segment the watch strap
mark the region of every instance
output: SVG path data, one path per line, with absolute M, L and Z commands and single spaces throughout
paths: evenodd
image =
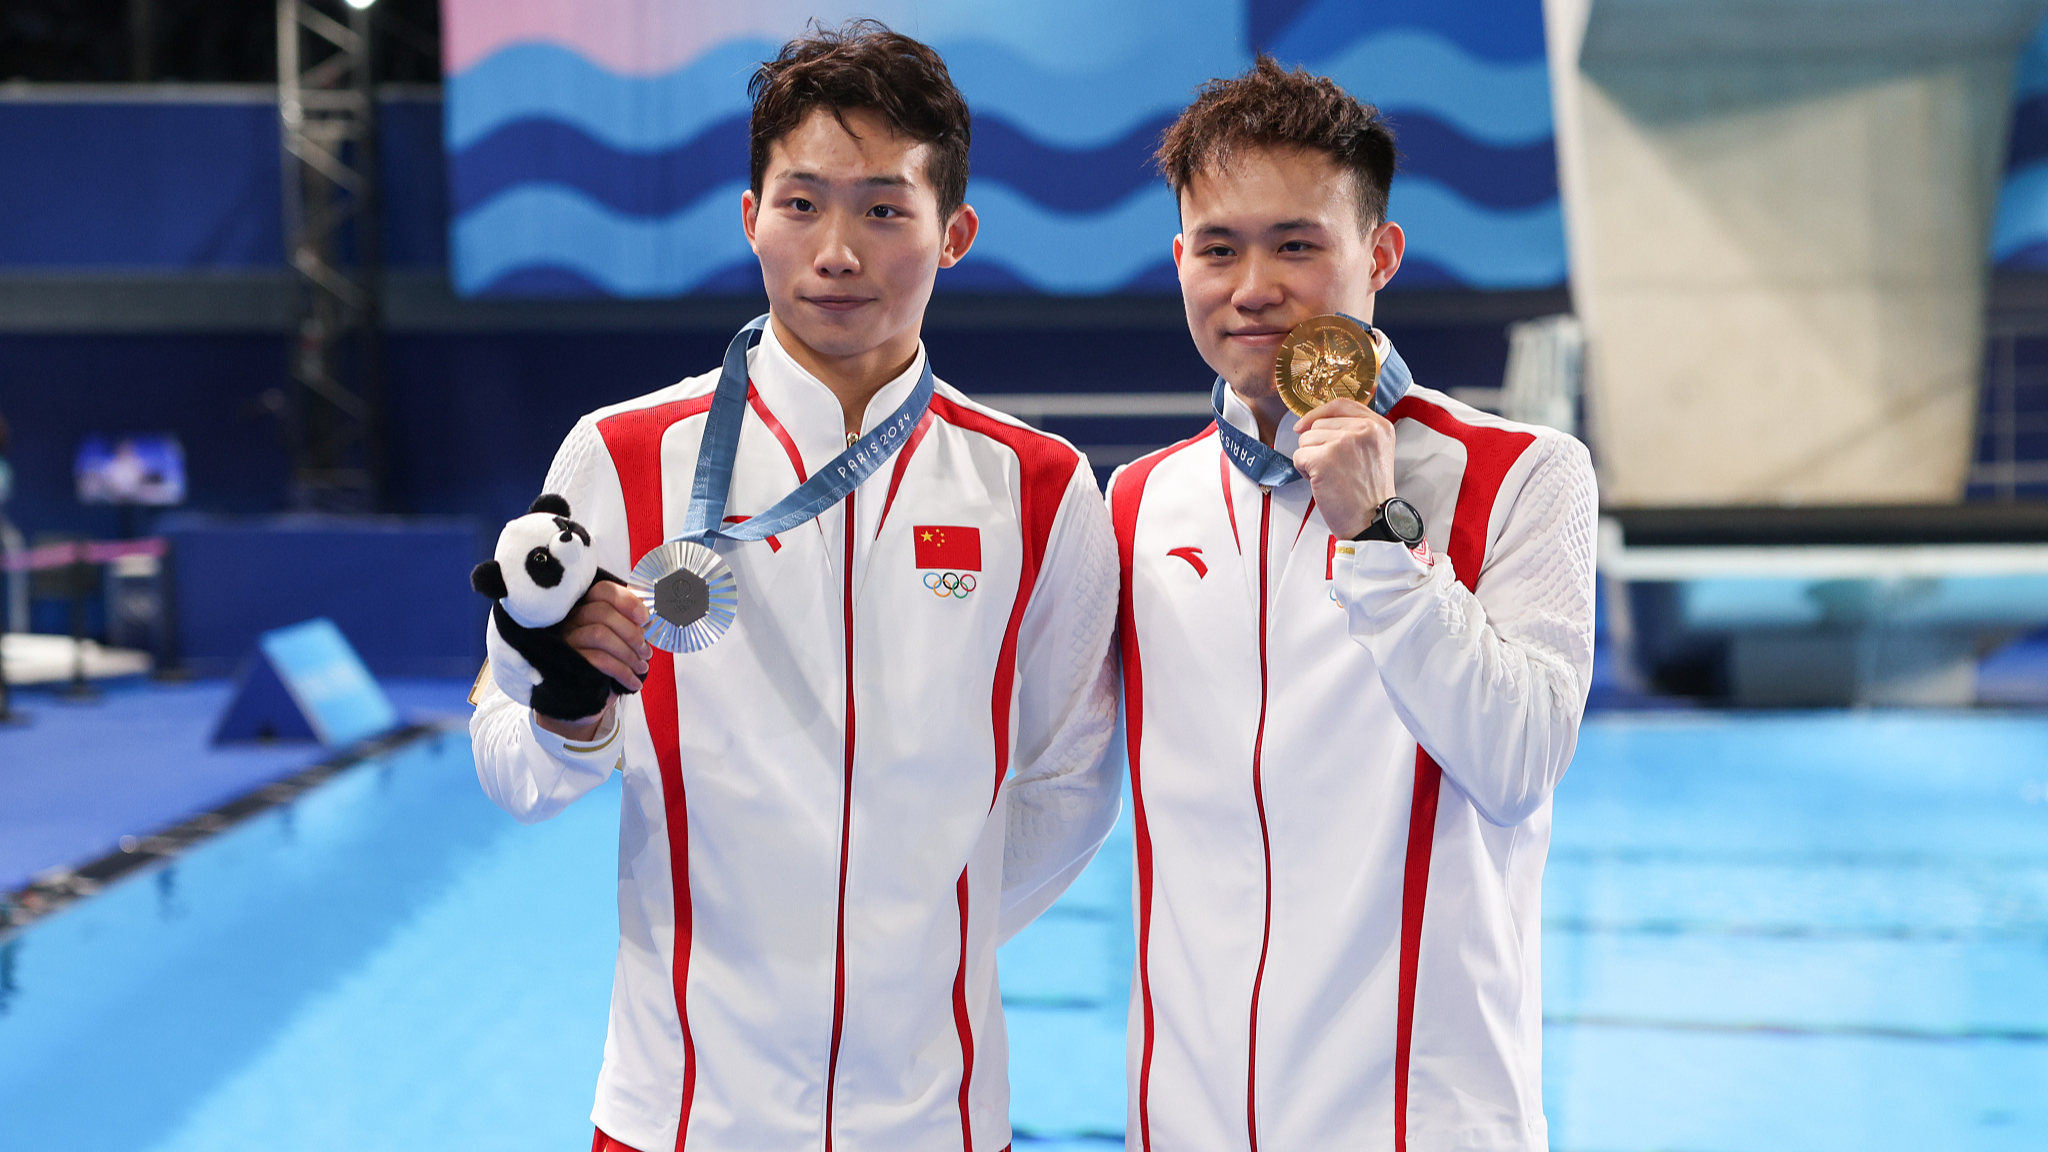
M 1374 518 L 1367 528 L 1351 538 L 1354 542 L 1374 541 L 1401 542 L 1388 525 L 1383 512 L 1376 511 Z
M 1398 497 L 1391 497 L 1380 505 L 1368 527 L 1352 538 L 1355 542 L 1376 540 L 1399 543 L 1406 547 L 1415 547 L 1424 537 L 1419 532 L 1415 540 L 1410 540 L 1393 531 L 1387 512 L 1390 506 L 1399 504 L 1420 528 L 1420 515 L 1409 503 Z

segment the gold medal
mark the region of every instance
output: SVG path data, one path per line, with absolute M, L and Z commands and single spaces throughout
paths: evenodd
M 1345 316 L 1330 314 L 1312 317 L 1294 326 L 1280 346 L 1275 366 L 1275 382 L 1279 394 L 1291 412 L 1300 417 L 1331 400 L 1346 398 L 1370 405 L 1378 382 L 1379 358 L 1371 333 L 1360 323 Z

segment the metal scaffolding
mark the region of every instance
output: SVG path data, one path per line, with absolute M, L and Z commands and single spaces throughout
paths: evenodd
M 278 105 L 282 131 L 285 241 L 294 283 L 296 326 L 285 418 L 292 459 L 290 506 L 301 510 L 370 511 L 379 507 L 382 486 L 381 433 L 381 255 L 376 188 L 376 109 L 372 86 L 372 6 L 347 5 L 344 22 L 322 9 L 344 10 L 339 0 L 278 0 Z

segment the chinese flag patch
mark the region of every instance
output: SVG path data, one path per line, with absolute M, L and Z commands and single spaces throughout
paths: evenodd
M 913 527 L 916 567 L 920 569 L 948 569 L 956 571 L 981 571 L 981 545 L 978 527 L 945 525 L 919 525 Z

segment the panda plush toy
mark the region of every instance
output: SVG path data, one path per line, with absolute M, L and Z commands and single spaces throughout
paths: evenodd
M 545 494 L 535 500 L 528 514 L 509 521 L 498 539 L 493 559 L 478 565 L 471 574 L 472 587 L 494 601 L 487 637 L 487 655 L 495 682 L 512 699 L 533 708 L 540 715 L 562 720 L 580 720 L 600 713 L 612 695 L 633 692 L 598 670 L 564 640 L 561 624 L 596 581 L 626 582 L 597 566 L 588 531 L 571 519 L 569 503 L 559 495 Z

